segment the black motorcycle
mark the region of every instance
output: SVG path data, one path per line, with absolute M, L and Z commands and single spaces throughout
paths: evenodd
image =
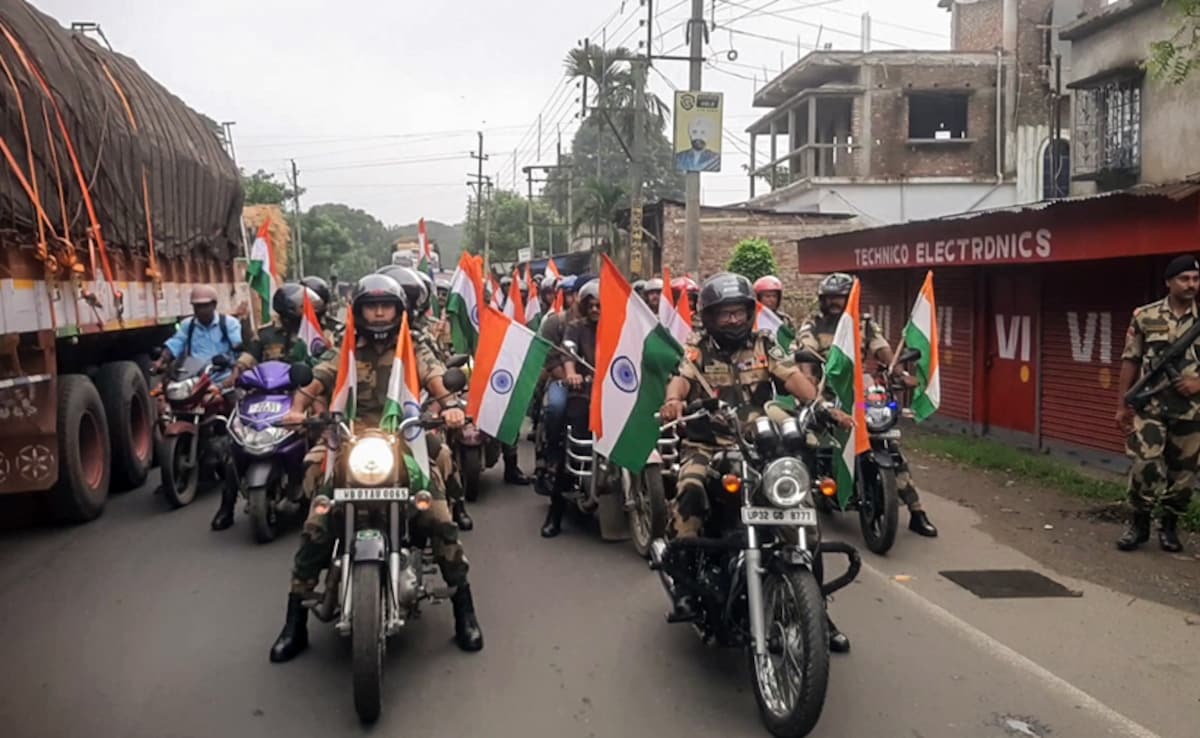
M 817 723 L 824 705 L 829 673 L 829 648 L 825 596 L 852 582 L 861 564 L 852 546 L 822 540 L 813 498 L 821 494 L 803 457 L 808 427 L 822 420 L 818 412 L 808 414 L 780 426 L 763 416 L 743 429 L 735 408 L 711 399 L 690 405 L 681 422 L 689 439 L 703 442 L 715 435 L 737 443 L 717 452 L 712 459 L 714 486 L 709 491 L 711 512 L 700 537 L 653 542 L 650 567 L 658 571 L 675 608 L 668 621 L 691 623 L 704 642 L 747 649 L 756 699 L 764 725 L 773 735 L 788 738 L 807 735 Z M 822 553 L 843 553 L 851 560 L 848 572 L 836 580 L 822 585 Z

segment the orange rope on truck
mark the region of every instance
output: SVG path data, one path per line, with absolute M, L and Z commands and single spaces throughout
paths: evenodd
M 36 208 L 41 208 L 40 194 L 38 188 L 30 133 L 23 98 L 14 76 L 6 60 L 0 55 L 0 67 L 2 67 L 13 90 L 22 124 L 28 163 L 28 174 L 30 185 L 27 189 Z M 46 248 L 45 225 L 42 218 L 37 218 L 39 254 L 44 252 Z

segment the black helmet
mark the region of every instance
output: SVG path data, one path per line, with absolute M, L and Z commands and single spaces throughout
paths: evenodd
M 355 286 L 351 298 L 351 307 L 357 330 L 363 335 L 368 335 L 376 341 L 392 340 L 398 331 L 402 315 L 407 309 L 407 301 L 405 292 L 393 278 L 383 274 L 372 274 L 362 277 Z M 391 323 L 385 326 L 368 325 L 363 314 L 363 309 L 367 304 L 392 303 L 397 307 L 396 317 Z
M 301 284 L 292 282 L 284 284 L 277 289 L 272 299 L 272 308 L 284 323 L 294 325 L 299 323 L 304 314 L 303 305 L 304 295 L 306 290 L 315 311 L 319 314 L 324 311 L 325 303 L 317 293 Z
M 504 292 L 505 295 L 507 296 L 513 280 L 511 276 L 506 275 L 501 277 L 499 281 L 500 286 Z
M 377 273 L 391 277 L 404 290 L 408 308 L 414 315 L 419 314 L 428 308 L 429 298 L 429 293 L 425 283 L 418 271 L 411 268 L 395 265 L 390 265 L 380 268 Z
M 843 296 L 849 296 L 854 282 L 854 278 L 848 274 L 839 272 L 829 274 L 820 281 L 818 289 L 818 297 Z
M 314 302 L 314 308 L 319 316 L 323 316 L 326 309 L 330 303 L 332 295 L 331 290 L 327 282 L 322 278 L 315 276 L 308 276 L 300 280 L 300 283 L 318 295 L 323 303 L 319 308 Z
M 426 289 L 426 294 L 425 299 L 422 304 L 418 305 L 418 312 L 423 313 L 429 310 L 432 298 L 435 291 L 434 279 L 427 273 L 423 271 L 417 270 L 417 274 L 421 279 Z
M 756 300 L 752 285 L 746 276 L 725 272 L 710 276 L 701 287 L 698 306 L 705 329 L 723 348 L 732 349 L 743 344 L 752 332 Z M 740 305 L 745 307 L 748 313 L 746 321 L 740 325 L 723 327 L 716 324 L 712 318 L 712 310 L 719 306 Z

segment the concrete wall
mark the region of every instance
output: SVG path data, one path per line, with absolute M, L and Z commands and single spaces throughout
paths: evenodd
M 869 184 L 864 183 L 822 185 L 807 190 L 773 206 L 780 212 L 806 211 L 852 213 L 858 216 L 862 224 L 881 225 L 928 219 L 970 211 L 1012 206 L 1018 202 L 1015 183 L 1007 182 L 998 185 L 993 182 L 909 182 L 903 183 Z
M 1200 74 L 1193 74 L 1191 78 L 1179 86 L 1146 78 L 1142 84 L 1141 105 L 1141 183 L 1159 183 L 1177 180 L 1200 170 Z M 1084 79 L 1108 70 L 1135 66 L 1145 59 L 1149 43 L 1172 37 L 1176 27 L 1170 14 L 1158 5 L 1154 5 L 1088 37 L 1074 40 L 1072 46 L 1073 63 L 1069 80 Z M 1079 193 L 1094 189 L 1089 185 L 1080 183 Z

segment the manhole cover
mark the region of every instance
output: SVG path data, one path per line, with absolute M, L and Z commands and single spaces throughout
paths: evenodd
M 986 599 L 1003 598 L 1082 597 L 1082 592 L 1071 590 L 1039 573 L 1031 570 L 962 570 L 958 571 L 940 571 L 941 575 L 973 593 L 978 597 Z

